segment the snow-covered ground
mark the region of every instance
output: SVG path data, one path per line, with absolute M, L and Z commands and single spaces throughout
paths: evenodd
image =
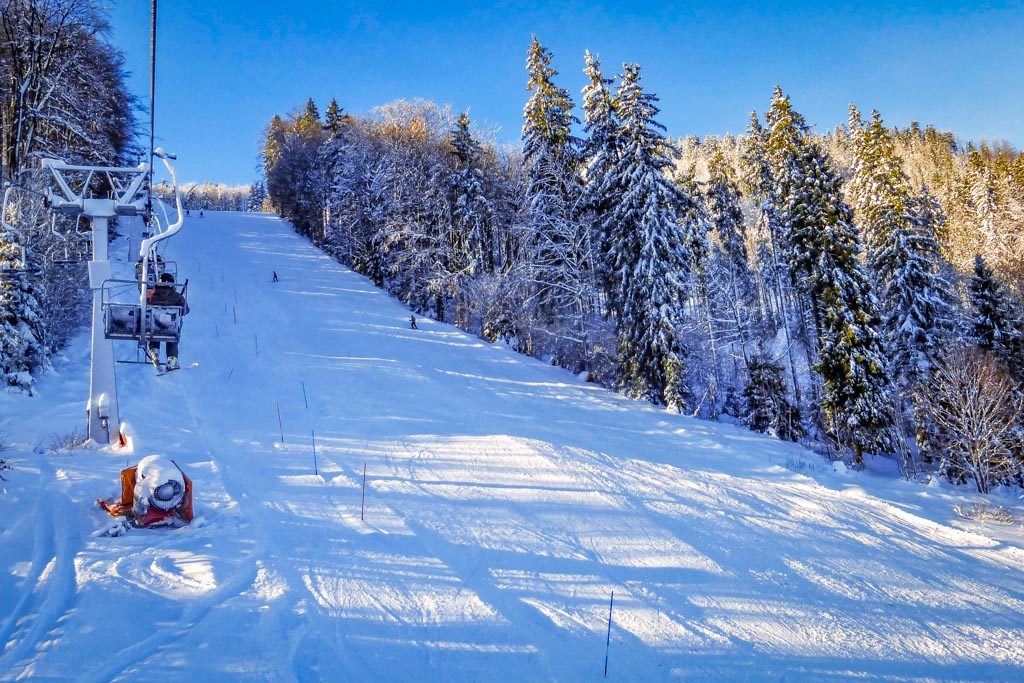
M 1024 533 L 1018 524 L 966 521 L 953 508 L 979 501 L 968 490 L 900 481 L 877 459 L 862 474 L 839 471 L 806 451 L 734 427 L 689 419 L 609 393 L 561 371 L 424 318 L 410 330 L 408 310 L 298 237 L 275 216 L 212 213 L 189 219 L 164 254 L 190 282 L 181 361 L 200 365 L 159 378 L 147 365 L 117 365 L 120 413 L 134 433 L 134 451 L 51 450 L 71 432 L 84 430 L 88 385 L 88 334 L 82 334 L 39 385 L 39 397 L 0 394 L 7 461 L 0 509 L 0 680 L 131 681 L 586 681 L 603 676 L 610 601 L 614 590 L 608 680 L 1009 681 L 1024 679 Z M 196 520 L 190 527 L 101 536 L 112 520 L 93 501 L 119 492 L 119 469 L 153 452 L 175 459 L 195 483 Z M 1005 494 L 987 501 L 1016 509 L 1017 499 Z M 135 357 L 131 342 L 118 342 L 119 357 Z M 113 254 L 127 258 L 128 239 L 113 244 Z M 360 518 L 365 470 L 365 519 Z

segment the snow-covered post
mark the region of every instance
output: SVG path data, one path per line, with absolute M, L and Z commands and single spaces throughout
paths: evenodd
M 108 258 L 108 215 L 95 215 L 91 215 L 93 258 L 88 265 L 89 285 L 92 292 L 92 327 L 90 381 L 90 396 L 87 408 L 89 422 L 88 437 L 98 443 L 106 445 L 117 441 L 120 425 L 114 358 L 113 341 L 105 337 L 103 317 L 103 283 L 111 277 L 111 270 Z

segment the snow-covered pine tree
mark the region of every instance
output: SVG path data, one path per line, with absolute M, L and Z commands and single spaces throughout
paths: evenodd
M 531 185 L 538 184 L 548 188 L 551 184 L 550 173 L 566 173 L 563 182 L 569 182 L 577 164 L 578 142 L 573 136 L 570 128 L 579 121 L 572 113 L 573 103 L 567 90 L 556 86 L 553 79 L 559 74 L 551 65 L 552 54 L 534 35 L 528 50 L 527 67 L 528 77 L 527 90 L 532 93 L 524 108 L 524 124 L 522 129 L 523 153 L 531 182 L 530 195 L 537 195 L 540 191 Z
M 744 421 L 752 430 L 773 435 L 785 440 L 796 441 L 802 436 L 802 423 L 798 407 L 789 400 L 782 366 L 769 358 L 756 354 L 747 361 L 748 381 L 743 391 L 744 405 Z
M 447 244 L 446 257 L 440 265 L 449 281 L 448 288 L 455 301 L 455 324 L 461 327 L 466 324 L 467 306 L 465 299 L 465 283 L 481 272 L 493 272 L 494 264 L 484 259 L 493 255 L 492 206 L 484 191 L 482 172 L 479 166 L 482 147 L 472 136 L 468 113 L 462 112 L 458 118 L 449 138 L 454 169 L 450 178 L 451 188 L 451 226 L 446 238 Z
M 766 119 L 764 150 L 771 172 L 773 190 L 768 198 L 775 206 L 778 216 L 777 233 L 772 236 L 776 258 L 789 265 L 790 281 L 780 288 L 786 309 L 787 334 L 791 324 L 795 329 L 794 339 L 801 341 L 809 364 L 815 363 L 817 348 L 817 332 L 812 303 L 799 293 L 805 290 L 797 285 L 801 279 L 794 264 L 801 258 L 794 243 L 791 207 L 800 205 L 794 198 L 802 189 L 798 186 L 804 177 L 799 169 L 801 156 L 805 154 L 808 145 L 812 144 L 809 129 L 803 117 L 792 108 L 789 97 L 776 84 Z
M 955 328 L 955 300 L 952 286 L 946 275 L 949 269 L 942 256 L 936 235 L 941 217 L 940 209 L 926 190 L 922 188 L 922 194 L 910 198 L 908 209 L 909 221 L 902 230 L 894 232 L 881 244 L 872 263 L 882 279 L 880 294 L 885 307 L 884 326 L 889 345 L 893 370 L 899 386 L 912 386 L 924 381 L 941 356 Z
M 775 192 L 781 194 L 780 200 L 785 202 L 787 189 L 786 182 L 789 171 L 788 167 L 793 161 L 794 155 L 809 143 L 809 129 L 803 116 L 793 109 L 789 97 L 783 93 L 780 86 L 776 85 L 769 108 L 765 115 L 765 122 L 763 152 L 768 163 L 771 174 L 771 184 Z
M 910 194 L 908 179 L 896 154 L 891 136 L 884 126 L 878 111 L 872 111 L 872 122 L 866 128 L 857 107 L 851 103 L 849 110 L 849 131 L 853 156 L 853 174 L 846 188 L 848 202 L 854 214 L 869 261 L 891 232 L 903 230 L 907 220 L 907 206 Z M 881 279 L 872 265 L 871 269 L 877 284 Z
M 890 365 L 896 386 L 908 396 L 920 382 L 925 381 L 938 356 L 945 337 L 952 331 L 953 324 L 951 284 L 943 277 L 943 262 L 937 237 L 944 217 L 930 195 L 912 196 L 902 161 L 896 154 L 892 137 L 877 111 L 872 111 L 872 122 L 865 128 L 856 107 L 850 106 L 850 129 L 853 151 L 853 174 L 847 193 L 865 241 L 868 268 L 873 277 L 881 304 Z
M 340 106 L 334 97 L 332 98 L 324 115 L 324 127 L 330 136 L 335 136 L 339 134 L 343 125 L 347 125 L 351 123 L 351 118 Z
M 1024 322 L 1016 312 L 1020 307 L 1004 289 L 982 256 L 978 254 L 975 259 L 974 274 L 969 283 L 969 297 L 973 312 L 970 333 L 979 348 L 992 353 L 1003 362 L 1019 381 L 1024 380 Z
M 251 184 L 248 198 L 246 204 L 246 210 L 252 212 L 260 212 L 264 210 L 264 202 L 267 196 L 266 187 L 262 180 Z
M 33 374 L 48 366 L 48 354 L 45 344 L 44 333 L 45 325 L 39 314 L 40 306 L 34 291 L 34 285 L 25 270 L 26 264 L 21 261 L 21 250 L 11 241 L 0 237 L 0 384 L 31 392 L 34 381 Z
M 681 411 L 686 408 L 691 399 L 685 376 L 687 351 L 678 336 L 684 322 L 683 304 L 686 297 L 691 257 L 686 248 L 687 227 L 681 224 L 680 208 L 695 203 L 665 176 L 675 150 L 662 134 L 663 126 L 657 122 L 657 96 L 643 92 L 639 66 L 626 64 L 617 93 L 618 124 L 615 145 L 620 154 L 599 191 L 614 202 L 601 227 L 609 263 L 606 287 L 609 309 L 615 317 L 618 343 L 618 385 L 631 397 L 643 397 Z
M 777 85 L 771 108 L 765 119 L 772 128 L 766 128 L 761 125 L 756 112 L 752 112 L 743 151 L 744 182 L 749 192 L 760 202 L 757 226 L 760 237 L 758 254 L 761 289 L 760 299 L 765 307 L 765 319 L 773 322 L 783 333 L 793 391 L 798 405 L 802 394 L 797 369 L 794 333 L 795 312 L 801 310 L 788 266 L 788 228 L 783 210 L 783 195 L 787 158 L 807 129 L 802 118 L 791 110 L 788 99 Z
M 584 116 L 583 169 L 585 184 L 585 206 L 599 217 L 605 213 L 611 199 L 601 194 L 600 189 L 604 183 L 604 179 L 617 160 L 618 155 L 615 146 L 617 124 L 614 98 L 610 90 L 615 80 L 603 77 L 599 58 L 587 51 L 585 55 L 586 67 L 584 71 L 590 81 L 582 90 Z
M 823 380 L 822 406 L 826 429 L 841 447 L 850 447 L 857 465 L 863 465 L 863 452 L 880 452 L 891 445 L 892 409 L 889 380 L 880 336 L 876 302 L 859 257 L 860 246 L 851 211 L 842 199 L 841 180 L 831 169 L 824 153 L 815 143 L 803 144 L 789 160 L 785 212 L 789 221 L 790 268 L 795 281 L 810 301 L 810 313 L 817 333 L 818 353 L 814 368 Z
M 579 142 L 572 134 L 571 126 L 579 121 L 572 113 L 573 104 L 568 91 L 555 85 L 554 78 L 558 73 L 551 65 L 552 53 L 533 36 L 527 58 L 528 90 L 532 93 L 525 107 L 522 134 L 524 159 L 527 165 L 530 218 L 534 235 L 531 241 L 538 315 L 542 323 L 553 325 L 578 309 L 578 299 L 575 294 L 581 264 L 590 264 L 591 254 L 579 252 L 590 243 L 586 236 L 588 226 L 581 222 L 581 206 L 582 184 L 578 174 Z

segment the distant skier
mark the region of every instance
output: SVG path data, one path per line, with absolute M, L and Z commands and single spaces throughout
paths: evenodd
M 199 215 L 200 218 L 203 218 L 204 216 L 204 212 L 201 208 Z
M 411 329 L 418 329 L 417 323 L 414 315 L 410 315 L 410 325 Z
M 186 217 L 190 217 L 190 209 L 186 209 Z
M 147 292 L 148 306 L 176 306 L 181 308 L 181 315 L 188 315 L 189 307 L 185 298 L 174 286 L 174 277 L 169 271 L 160 275 L 160 281 L 155 288 Z M 167 370 L 173 370 L 180 368 L 178 359 L 179 341 L 166 341 L 166 352 Z M 150 341 L 147 354 L 154 365 L 159 365 L 160 341 Z
M 278 282 L 279 280 L 278 275 L 275 270 L 274 272 L 273 270 L 273 274 L 272 281 L 274 282 Z

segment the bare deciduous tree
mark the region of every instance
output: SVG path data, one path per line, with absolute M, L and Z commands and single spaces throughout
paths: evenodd
M 935 428 L 934 449 L 942 471 L 954 482 L 973 478 L 980 493 L 989 493 L 995 485 L 1020 472 L 1022 439 L 1018 422 L 1024 408 L 1024 400 L 1005 369 L 990 355 L 976 350 L 960 350 L 951 353 L 936 369 L 931 380 L 921 392 L 921 406 Z

